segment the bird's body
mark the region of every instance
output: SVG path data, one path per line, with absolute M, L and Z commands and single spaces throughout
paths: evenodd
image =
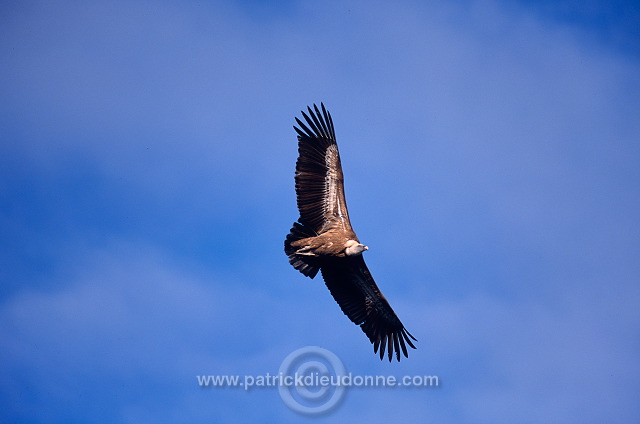
M 362 252 L 368 249 L 358 239 L 351 225 L 345 199 L 343 174 L 331 116 L 322 104 L 322 112 L 314 105 L 315 113 L 308 107 L 309 115 L 302 113 L 308 125 L 295 118 L 300 128 L 294 127 L 298 135 L 299 156 L 296 166 L 295 184 L 300 218 L 294 224 L 285 241 L 285 251 L 291 264 L 304 275 L 313 279 L 320 270 L 330 292 L 343 311 L 355 324 L 359 324 L 374 346 L 374 353 L 379 350 L 382 359 L 386 349 L 390 362 L 395 350 L 397 360 L 400 361 L 400 350 L 408 358 L 406 343 L 415 348 L 410 339 L 416 340 L 404 327 L 375 283 L 362 257 Z
M 291 246 L 297 248 L 296 253 L 297 255 L 317 257 L 342 257 L 354 255 L 358 253 L 358 247 L 362 246 L 356 238 L 345 236 L 343 231 L 330 230 L 320 235 L 309 237 L 291 242 Z M 366 250 L 366 245 L 361 249 Z

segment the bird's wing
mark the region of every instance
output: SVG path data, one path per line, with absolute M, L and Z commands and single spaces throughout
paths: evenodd
M 352 232 L 344 194 L 343 174 L 331 116 L 321 103 L 322 112 L 314 104 L 314 110 L 308 107 L 309 114 L 302 112 L 307 125 L 297 118 L 295 119 L 299 127 L 293 126 L 298 135 L 298 146 L 299 156 L 296 164 L 295 185 L 297 197 L 297 203 L 300 214 L 300 222 L 312 228 L 318 235 L 330 229 L 337 228 Z
M 351 257 L 341 258 L 335 258 L 322 267 L 322 274 L 327 286 L 344 313 L 351 321 L 360 326 L 374 346 L 374 354 L 380 349 L 380 358 L 383 359 L 386 348 L 390 362 L 395 351 L 397 360 L 400 361 L 400 349 L 406 358 L 408 356 L 406 344 L 415 349 L 411 339 L 416 340 L 405 328 L 375 283 L 361 255 Z

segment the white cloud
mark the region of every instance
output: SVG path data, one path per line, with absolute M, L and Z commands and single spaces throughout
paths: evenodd
M 615 295 L 606 300 L 587 292 L 575 292 L 571 298 L 558 299 L 559 307 L 531 302 L 505 302 L 487 298 L 469 298 L 464 301 L 434 306 L 431 314 L 439 319 L 429 326 L 434 330 L 433 338 L 442 342 L 443 350 L 466 351 L 480 358 L 476 367 L 467 367 L 457 378 L 468 383 L 464 385 L 449 382 L 447 388 L 455 393 L 466 416 L 480 422 L 508 421 L 524 417 L 535 422 L 542 421 L 550 417 L 561 422 L 580 420 L 613 418 L 622 420 L 631 419 L 634 415 L 633 403 L 627 393 L 633 392 L 640 369 L 632 363 L 636 348 L 628 337 L 628 325 L 637 328 L 639 319 L 630 318 L 638 298 L 637 294 L 632 298 Z
M 19 401 L 14 408 L 58 410 L 54 414 L 59 414 L 58 404 L 74 405 L 80 415 L 93 408 L 84 402 L 89 400 L 111 404 L 116 410 L 144 406 L 146 397 L 128 400 L 116 395 L 121 385 L 123 394 L 142 391 L 153 397 L 168 387 L 181 397 L 195 390 L 195 373 L 216 373 L 246 372 L 243 368 L 272 348 L 273 341 L 265 331 L 266 321 L 258 318 L 266 311 L 278 315 L 278 302 L 259 289 L 247 287 L 232 278 L 206 278 L 176 264 L 149 246 L 122 243 L 106 251 L 86 252 L 51 291 L 26 290 L 3 304 L 0 313 L 5 324 L 0 336 L 4 351 L 3 367 L 9 386 L 37 387 L 40 393 L 49 393 L 50 399 L 38 399 L 35 405 L 27 406 L 35 400 L 27 397 Z M 108 398 L 99 400 L 94 398 L 105 392 Z M 83 395 L 78 398 L 68 398 L 73 393 Z

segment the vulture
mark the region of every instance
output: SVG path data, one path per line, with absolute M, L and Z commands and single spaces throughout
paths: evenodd
M 307 106 L 308 113 L 301 112 L 306 124 L 296 117 L 297 127 L 293 126 L 297 134 L 299 156 L 296 163 L 295 186 L 299 219 L 294 223 L 284 243 L 284 249 L 291 265 L 304 275 L 313 279 L 320 270 L 327 287 L 345 315 L 363 330 L 373 345 L 374 354 L 378 352 L 383 360 L 386 349 L 390 363 L 395 352 L 396 359 L 400 362 L 400 351 L 408 358 L 407 345 L 415 349 L 412 339 L 417 341 L 405 328 L 376 284 L 361 254 L 369 248 L 360 242 L 351 225 L 345 199 L 343 173 L 331 115 L 321 102 L 321 111 L 314 103 L 314 110 Z

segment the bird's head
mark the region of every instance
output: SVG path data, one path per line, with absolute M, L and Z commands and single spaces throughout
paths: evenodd
M 362 253 L 363 251 L 368 250 L 368 247 L 362 244 L 357 242 L 354 240 L 349 240 L 349 242 L 347 242 L 345 252 L 347 256 L 352 256 L 357 255 Z

